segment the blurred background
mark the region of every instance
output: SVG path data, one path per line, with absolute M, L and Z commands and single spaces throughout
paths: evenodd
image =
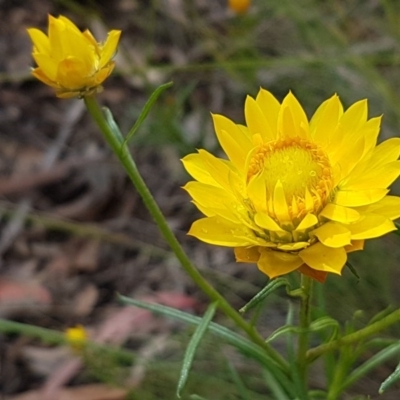
M 0 394 L 11 400 L 43 399 L 37 390 L 62 391 L 62 400 L 173 399 L 183 353 L 193 329 L 133 308 L 123 307 L 116 300 L 116 293 L 168 305 L 201 315 L 208 301 L 185 275 L 160 235 L 140 199 L 84 109 L 82 101 L 56 99 L 52 90 L 30 77 L 32 47 L 25 29 L 34 26 L 47 32 L 47 15 L 65 15 L 83 29 L 89 28 L 98 40 L 104 40 L 109 29 L 123 30 L 114 74 L 106 81 L 104 91 L 97 97 L 102 105 L 110 108 L 124 133 L 130 129 L 151 92 L 160 84 L 173 80 L 174 86 L 162 95 L 130 146 L 140 171 L 185 249 L 199 268 L 236 308 L 242 307 L 268 280 L 254 265 L 235 264 L 232 250 L 209 246 L 185 235 L 198 213 L 181 187 L 189 179 L 179 159 L 200 147 L 221 155 L 212 127 L 210 112 L 223 114 L 242 124 L 245 95 L 256 95 L 261 85 L 281 100 L 291 89 L 311 116 L 320 103 L 337 92 L 345 107 L 365 97 L 369 100 L 370 117 L 384 115 L 380 140 L 400 134 L 400 2 L 396 0 L 253 0 L 247 12 L 240 14 L 229 8 L 227 0 L 130 0 L 100 1 L 0 0 L 0 317 L 62 331 L 79 323 L 86 327 L 95 340 L 128 347 L 138 355 L 132 368 L 113 366 L 109 359 L 98 365 L 83 366 L 65 348 L 46 346 L 37 340 L 17 335 L 0 335 Z M 400 304 L 399 238 L 393 233 L 382 239 L 368 242 L 364 252 L 349 255 L 359 280 L 346 268 L 342 277 L 330 275 L 325 285 L 318 285 L 315 312 L 323 301 L 331 316 L 360 328 L 377 312 Z M 196 393 L 209 399 L 265 399 L 268 392 L 266 376 L 251 362 L 210 336 L 200 349 L 185 396 Z M 400 384 L 378 397 L 379 384 L 393 371 L 398 359 L 374 372 L 350 391 L 343 399 L 400 399 Z M 268 298 L 258 325 L 264 337 L 284 323 L 289 300 L 283 291 Z M 316 389 L 325 387 L 322 369 L 316 366 L 311 382 Z M 399 326 L 386 334 L 390 337 L 400 334 Z M 113 382 L 113 387 L 105 387 L 99 382 Z

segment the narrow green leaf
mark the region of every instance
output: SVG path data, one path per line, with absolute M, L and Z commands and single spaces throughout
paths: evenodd
M 379 389 L 379 394 L 381 394 L 387 390 L 391 385 L 400 379 L 400 363 L 399 363 L 396 368 L 394 372 L 382 383 Z
M 284 389 L 281 384 L 277 381 L 273 375 L 266 370 L 265 369 L 261 372 L 263 372 L 264 380 L 267 382 L 268 386 L 274 397 L 273 398 L 277 400 L 293 400 L 294 397 L 285 393 Z
M 260 291 L 244 306 L 238 311 L 245 314 L 249 309 L 253 308 L 263 301 L 273 292 L 279 288 L 283 286 L 290 288 L 290 284 L 286 278 L 278 278 L 272 280 Z
M 168 83 L 161 85 L 153 92 L 143 108 L 137 120 L 131 129 L 128 133 L 125 140 L 123 144 L 125 147 L 128 143 L 134 135 L 141 125 L 146 118 L 152 107 L 158 98 L 164 91 L 172 86 L 174 82 L 168 82 Z
M 343 383 L 340 390 L 342 391 L 356 382 L 372 370 L 378 367 L 391 358 L 395 356 L 399 356 L 400 352 L 400 340 L 394 344 L 387 347 L 376 354 L 354 370 L 351 373 Z
M 331 317 L 321 317 L 310 324 L 308 331 L 311 332 L 315 332 L 323 330 L 327 328 L 332 328 L 332 332 L 331 336 L 328 341 L 334 340 L 337 336 L 339 331 L 339 323 Z M 278 337 L 285 334 L 290 333 L 294 333 L 298 334 L 301 330 L 298 326 L 290 325 L 291 324 L 286 324 L 273 332 L 266 340 L 266 342 L 270 342 L 274 340 Z
M 298 333 L 300 332 L 300 328 L 296 326 L 290 325 L 284 325 L 273 332 L 266 340 L 267 344 L 268 343 L 274 340 L 278 337 L 288 333 Z
M 125 141 L 122 134 L 117 123 L 116 123 L 111 111 L 106 107 L 103 107 L 102 109 L 104 113 L 106 121 L 114 135 L 121 144 Z
M 359 282 L 360 278 L 360 277 L 357 272 L 354 266 L 347 260 L 346 264 L 349 269 L 354 276 L 355 276 L 357 280 L 357 284 Z
M 251 396 L 243 381 L 240 376 L 240 375 L 237 370 L 232 363 L 228 360 L 227 359 L 228 368 L 233 381 L 237 389 L 239 395 L 242 400 L 251 400 Z
M 205 334 L 214 315 L 217 308 L 218 303 L 214 301 L 208 308 L 201 321 L 198 325 L 188 345 L 185 353 L 181 371 L 176 393 L 178 398 L 181 398 L 181 393 L 187 381 L 189 374 L 194 358 L 196 352 L 201 340 Z
M 270 371 L 270 372 L 284 389 L 291 398 L 295 398 L 295 390 L 292 383 L 286 374 L 280 368 L 260 347 L 238 334 L 225 327 L 213 322 L 211 322 L 209 326 L 210 332 L 221 338 L 226 343 L 235 347 L 247 356 L 256 360 L 267 369 Z M 148 303 L 126 297 L 119 295 L 119 299 L 122 303 L 135 306 L 184 322 L 195 325 L 197 325 L 201 322 L 201 318 L 185 312 L 166 306 Z
M 190 399 L 193 400 L 207 400 L 207 399 L 196 394 L 192 394 L 191 396 L 190 394 Z
M 332 328 L 332 332 L 330 338 L 325 342 L 329 342 L 337 338 L 339 333 L 340 327 L 339 322 L 332 318 L 327 316 L 325 316 L 317 319 L 310 324 L 310 331 L 313 332 L 324 330 L 327 328 Z

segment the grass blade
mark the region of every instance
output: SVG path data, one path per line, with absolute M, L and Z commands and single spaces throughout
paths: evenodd
M 205 334 L 214 315 L 217 308 L 218 303 L 214 301 L 208 308 L 201 321 L 198 325 L 188 345 L 185 353 L 177 389 L 177 397 L 181 399 L 181 393 L 187 381 L 189 374 L 194 358 L 196 352 L 201 340 Z
M 174 82 L 168 82 L 168 83 L 161 85 L 153 92 L 143 108 L 137 120 L 131 129 L 128 133 L 124 142 L 123 145 L 127 145 L 128 143 L 134 135 L 141 125 L 146 118 L 152 107 L 158 98 L 164 91 L 172 86 Z
M 247 356 L 256 360 L 272 374 L 289 396 L 296 397 L 296 392 L 290 379 L 285 372 L 281 370 L 279 365 L 272 359 L 266 355 L 262 348 L 238 334 L 223 326 L 213 322 L 209 324 L 210 332 L 223 339 L 223 341 L 235 347 Z M 169 307 L 161 305 L 148 303 L 119 295 L 119 298 L 122 303 L 135 306 L 146 309 L 159 314 L 194 325 L 200 324 L 201 318 L 185 312 Z
M 400 379 L 400 363 L 399 363 L 396 368 L 394 372 L 382 383 L 379 389 L 379 394 L 381 394 L 385 391 L 394 383 Z

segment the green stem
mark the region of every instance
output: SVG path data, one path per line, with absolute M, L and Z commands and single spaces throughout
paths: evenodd
M 337 340 L 327 343 L 321 345 L 311 349 L 307 353 L 307 361 L 310 362 L 314 360 L 324 353 L 340 348 L 342 346 L 357 343 L 375 334 L 400 321 L 400 309 L 398 309 L 393 312 L 387 316 L 376 322 L 368 326 L 353 333 L 344 336 Z
M 58 345 L 70 345 L 66 337 L 65 333 L 45 328 L 37 327 L 37 326 L 8 320 L 0 318 L 0 333 L 25 335 L 31 337 L 38 338 L 43 342 L 47 344 Z M 99 354 L 108 355 L 116 357 L 122 362 L 133 363 L 135 359 L 135 355 L 132 351 L 109 345 L 92 342 L 89 340 L 87 343 L 88 348 L 99 352 Z
M 89 96 L 84 98 L 85 104 L 89 112 L 98 125 L 106 140 L 111 147 L 113 151 L 118 157 L 129 177 L 140 195 L 162 234 L 180 262 L 185 271 L 203 292 L 213 301 L 217 301 L 220 308 L 233 322 L 245 332 L 252 341 L 262 347 L 268 356 L 284 371 L 288 372 L 289 368 L 285 360 L 271 346 L 267 344 L 256 330 L 242 318 L 240 314 L 226 301 L 224 297 L 205 280 L 200 273 L 192 263 L 186 254 L 167 223 L 162 213 L 141 176 L 132 157 L 126 144 L 116 135 L 115 135 L 105 119 L 103 113 L 94 97 Z
M 301 277 L 301 287 L 302 293 L 300 307 L 299 325 L 300 329 L 299 338 L 297 359 L 299 368 L 300 376 L 307 388 L 308 376 L 308 361 L 306 357 L 309 345 L 309 329 L 311 321 L 311 306 L 312 290 L 313 280 L 309 277 L 302 274 Z

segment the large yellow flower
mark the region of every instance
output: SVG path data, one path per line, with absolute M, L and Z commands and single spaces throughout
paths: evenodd
M 337 95 L 323 102 L 309 122 L 303 109 L 293 94 L 289 93 L 280 104 L 270 92 L 261 89 L 255 99 L 247 97 L 245 104 L 246 126 L 236 124 L 222 115 L 213 115 L 216 135 L 229 160 L 217 158 L 203 149 L 182 159 L 184 166 L 194 179 L 184 187 L 193 199 L 194 203 L 206 217 L 194 222 L 189 233 L 202 241 L 216 245 L 234 247 L 237 261 L 257 263 L 260 270 L 272 278 L 297 270 L 322 282 L 329 272 L 340 274 L 347 260 L 347 252 L 363 249 L 364 239 L 374 238 L 396 229 L 392 221 L 400 216 L 400 198 L 388 195 L 388 187 L 399 175 L 400 138 L 393 138 L 377 145 L 381 116 L 367 120 L 367 101 L 363 100 L 355 103 L 345 111 Z
M 89 95 L 100 90 L 102 82 L 110 75 L 114 67 L 112 58 L 115 54 L 121 32 L 117 30 L 110 31 L 104 44 L 97 42 L 89 30 L 82 32 L 67 18 L 63 16 L 55 18 L 49 14 L 49 21 L 48 36 L 38 29 L 30 28 L 28 32 L 34 45 L 32 55 L 38 66 L 31 72 L 36 78 L 55 89 L 58 97 L 64 98 Z

